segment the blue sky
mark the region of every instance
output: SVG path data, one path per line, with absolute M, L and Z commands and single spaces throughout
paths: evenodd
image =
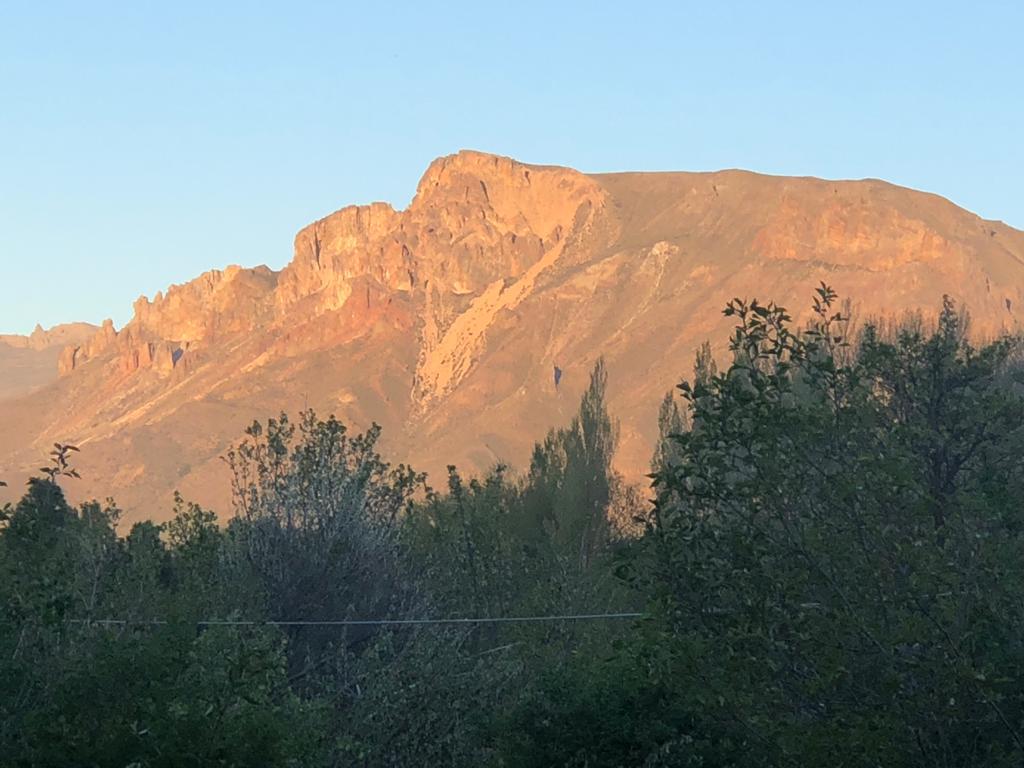
M 941 194 L 981 215 L 1024 228 L 1024 2 L 869 2 L 469 3 L 59 2 L 0 0 L 0 332 L 28 332 L 36 322 L 128 320 L 132 299 L 229 263 L 285 265 L 299 227 L 346 204 L 385 200 L 404 207 L 429 160 L 463 147 L 592 171 L 750 169 L 762 172 L 844 178 L 877 177 Z

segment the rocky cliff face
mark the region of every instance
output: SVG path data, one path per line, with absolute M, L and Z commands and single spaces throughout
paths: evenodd
M 981 335 L 1018 329 L 1024 282 L 1024 233 L 984 220 L 940 198 L 876 181 L 836 182 L 761 176 L 743 172 L 586 175 L 566 168 L 533 166 L 477 152 L 463 152 L 431 163 L 408 209 L 398 211 L 384 203 L 344 208 L 299 231 L 292 261 L 283 271 L 229 267 L 136 303 L 134 318 L 119 332 L 112 323 L 70 342 L 60 357 L 61 380 L 34 395 L 0 404 L 0 422 L 13 425 L 0 443 L 0 465 L 34 467 L 41 449 L 57 438 L 80 442 L 84 495 L 114 493 L 132 516 L 165 515 L 173 488 L 215 506 L 226 504 L 227 483 L 219 456 L 251 420 L 310 405 L 359 427 L 375 421 L 385 426 L 385 448 L 395 457 L 437 474 L 452 461 L 473 470 L 501 460 L 522 466 L 533 441 L 570 416 L 596 357 L 607 358 L 612 408 L 622 422 L 619 468 L 636 478 L 645 472 L 655 434 L 660 397 L 691 369 L 693 351 L 704 339 L 722 340 L 729 329 L 720 308 L 733 295 L 776 299 L 799 315 L 817 282 L 824 279 L 852 301 L 859 317 L 938 307 L 944 292 L 967 303 Z M 558 389 L 550 376 L 555 364 L 565 373 Z
M 497 281 L 518 278 L 560 245 L 608 200 L 600 185 L 582 174 L 567 169 L 531 167 L 506 159 L 469 151 L 435 161 L 426 172 L 407 211 L 397 212 L 385 203 L 347 207 L 301 230 L 296 238 L 294 260 L 282 271 L 277 297 L 278 315 L 286 319 L 292 307 L 301 304 L 317 313 L 341 308 L 351 296 L 353 281 L 365 278 L 373 281 L 383 290 L 390 293 L 472 295 L 485 290 Z
M 184 285 L 170 287 L 166 294 L 159 293 L 151 300 L 142 296 L 134 303 L 134 317 L 119 333 L 109 318 L 89 339 L 63 348 L 59 363 L 59 374 L 69 374 L 90 360 L 114 354 L 118 359 L 118 368 L 125 373 L 152 368 L 167 375 L 183 362 L 190 351 L 262 327 L 270 316 L 272 295 L 278 276 L 266 267 L 249 269 L 231 266 L 222 271 L 213 270 Z
M 230 265 L 224 270 L 212 270 L 184 285 L 171 287 L 165 295 L 158 293 L 152 302 L 142 296 L 134 303 L 134 316 L 130 324 L 137 334 L 182 343 L 214 343 L 220 338 L 251 331 L 267 322 L 271 307 L 270 298 L 277 282 L 277 275 L 266 267 L 247 269 Z

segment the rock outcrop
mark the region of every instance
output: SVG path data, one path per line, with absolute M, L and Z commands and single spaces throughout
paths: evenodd
M 101 355 L 116 345 L 118 335 L 112 320 L 108 318 L 102 324 L 93 334 L 81 343 L 67 346 L 62 350 L 58 365 L 59 375 L 67 375 L 89 360 Z
M 141 296 L 134 304 L 134 316 L 128 326 L 140 334 L 182 343 L 215 342 L 218 338 L 255 330 L 268 320 L 271 306 L 271 297 L 277 282 L 277 274 L 265 267 L 246 269 L 236 266 L 230 266 L 223 270 L 212 270 L 185 284 L 169 288 L 165 296 L 159 293 L 151 301 Z
M 117 355 L 119 369 L 125 373 L 151 368 L 162 373 L 172 372 L 190 347 L 205 344 L 214 344 L 220 339 L 257 330 L 269 320 L 273 293 L 278 275 L 264 266 L 251 269 L 231 266 L 223 270 L 212 270 L 183 285 L 170 287 L 166 294 L 158 293 L 152 301 L 143 296 L 135 302 L 133 319 L 118 333 L 111 320 L 106 320 L 98 331 L 84 343 L 68 346 L 62 351 L 59 363 L 59 373 L 65 376 L 94 358 Z
M 277 307 L 284 315 L 295 304 L 316 298 L 316 311 L 337 310 L 351 295 L 351 282 L 358 277 L 369 277 L 387 291 L 408 292 L 429 287 L 459 295 L 476 293 L 498 280 L 519 277 L 577 226 L 577 214 L 606 205 L 606 194 L 592 179 L 570 169 L 527 166 L 508 159 L 470 151 L 435 161 L 426 172 L 407 211 L 397 212 L 386 203 L 347 207 L 301 230 L 296 238 L 293 262 L 281 273 Z

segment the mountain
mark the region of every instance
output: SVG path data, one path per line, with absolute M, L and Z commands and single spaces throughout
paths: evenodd
M 608 363 L 610 408 L 621 421 L 620 469 L 636 479 L 646 470 L 656 433 L 656 415 L 661 396 L 691 370 L 694 350 L 702 341 L 723 342 L 730 324 L 720 310 L 732 296 L 772 298 L 801 316 L 820 280 L 852 300 L 857 317 L 937 309 L 944 293 L 968 305 L 978 335 L 1018 330 L 1024 313 L 1024 233 L 974 215 L 937 196 L 874 180 L 843 181 L 765 176 L 747 172 L 585 174 L 566 168 L 523 164 L 508 158 L 467 151 L 432 162 L 407 209 L 399 211 L 384 203 L 346 207 L 302 229 L 295 238 L 294 258 L 284 269 L 228 267 L 135 303 L 133 319 L 120 331 L 107 321 L 86 340 L 70 343 L 59 356 L 60 378 L 35 392 L 0 402 L 0 472 L 10 483 L 37 465 L 54 439 L 80 445 L 78 496 L 115 495 L 131 519 L 167 516 L 173 489 L 222 510 L 227 503 L 228 479 L 220 456 L 252 420 L 310 406 L 362 429 L 375 420 L 384 427 L 384 452 L 428 471 L 437 483 L 449 462 L 477 471 L 500 460 L 524 467 L 533 442 L 572 415 L 595 360 L 602 355 Z M 557 389 L 552 376 L 555 365 L 564 372 Z
M 12 398 L 25 394 L 55 380 L 58 376 L 58 359 L 64 346 L 80 344 L 96 332 L 96 327 L 85 322 L 53 326 L 47 330 L 38 325 L 30 336 L 0 334 L 0 400 Z

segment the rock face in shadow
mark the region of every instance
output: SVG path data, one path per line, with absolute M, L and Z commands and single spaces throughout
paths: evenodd
M 622 424 L 618 468 L 636 479 L 648 468 L 660 397 L 692 369 L 693 353 L 703 340 L 723 341 L 730 328 L 720 309 L 733 296 L 772 298 L 790 308 L 799 321 L 818 281 L 826 281 L 851 302 L 858 318 L 917 310 L 935 314 L 944 293 L 967 304 L 978 336 L 1017 330 L 1024 301 L 1024 232 L 982 219 L 939 197 L 873 180 L 841 181 L 763 176 L 745 172 L 584 174 L 567 168 L 534 166 L 479 152 L 461 152 L 430 164 L 408 209 L 399 211 L 384 203 L 343 208 L 298 232 L 292 262 L 278 274 L 264 267 L 215 270 L 134 305 L 134 318 L 119 331 L 110 322 L 69 339 L 59 358 L 60 378 L 34 393 L 0 403 L 0 466 L 31 469 L 55 439 L 80 443 L 81 496 L 113 494 L 128 510 L 127 520 L 168 515 L 172 490 L 224 509 L 229 485 L 219 457 L 253 419 L 310 406 L 360 427 L 382 423 L 387 453 L 438 476 L 450 462 L 475 471 L 501 460 L 523 467 L 533 442 L 572 415 L 595 359 L 604 355 L 610 372 L 610 406 Z M 563 373 L 557 390 L 551 372 L 556 364 Z

